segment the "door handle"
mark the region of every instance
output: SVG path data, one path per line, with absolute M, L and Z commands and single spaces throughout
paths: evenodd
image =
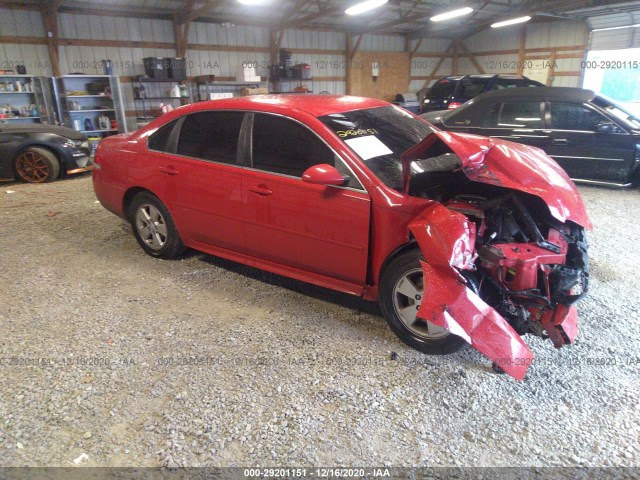
M 174 166 L 170 165 L 168 166 L 160 166 L 159 169 L 161 172 L 170 175 L 175 175 L 179 173 L 177 169 Z
M 564 145 L 568 144 L 568 140 L 567 139 L 559 138 L 557 139 L 553 139 L 552 142 L 555 145 Z
M 249 188 L 249 190 L 260 195 L 267 196 L 272 194 L 273 192 L 265 185 L 260 184 L 262 185 L 253 186 Z

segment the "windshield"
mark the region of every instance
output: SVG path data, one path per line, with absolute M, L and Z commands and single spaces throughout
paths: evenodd
M 612 100 L 604 96 L 596 95 L 592 101 L 596 105 L 613 115 L 628 127 L 634 129 L 640 129 L 640 120 Z
M 397 106 L 390 106 L 326 115 L 318 119 L 326 125 L 337 134 L 342 141 L 363 160 L 367 167 L 386 185 L 401 192 L 403 186 L 401 154 L 409 148 L 423 140 L 426 136 L 434 131 L 429 125 Z

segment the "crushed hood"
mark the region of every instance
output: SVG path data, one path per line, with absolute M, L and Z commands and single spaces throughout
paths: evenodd
M 473 181 L 495 185 L 535 195 L 544 201 L 548 207 L 552 216 L 562 222 L 569 220 L 586 228 L 592 227 L 583 202 L 575 186 L 563 169 L 539 148 L 487 137 L 440 131 L 436 131 L 403 153 L 402 157 L 405 193 L 408 192 L 410 165 L 412 161 L 426 158 L 427 151 L 438 141 L 444 142 L 460 159 L 463 171 L 467 177 Z

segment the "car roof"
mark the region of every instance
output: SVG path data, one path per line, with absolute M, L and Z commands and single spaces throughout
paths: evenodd
M 537 101 L 548 100 L 552 101 L 569 100 L 579 102 L 587 102 L 592 100 L 596 96 L 593 91 L 585 89 L 569 87 L 539 87 L 535 88 L 526 87 L 522 88 L 511 88 L 487 92 L 478 96 L 473 100 L 477 103 L 499 99 L 524 99 Z
M 284 110 L 295 111 L 318 117 L 330 114 L 377 107 L 390 106 L 388 102 L 369 98 L 353 96 L 337 95 L 291 94 L 282 94 L 278 95 L 260 95 L 205 101 L 189 105 L 196 108 L 192 111 L 212 109 L 231 109 L 250 110 L 270 112 L 280 112 Z
M 513 74 L 471 74 L 469 75 L 464 75 L 446 76 L 439 79 L 440 80 L 460 80 L 464 78 L 473 78 L 484 79 L 497 78 L 516 79 L 531 80 L 526 77 L 521 75 Z

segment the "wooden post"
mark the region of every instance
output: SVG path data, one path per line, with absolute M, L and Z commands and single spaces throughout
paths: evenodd
M 51 65 L 52 75 L 55 77 L 61 76 L 61 73 L 59 63 L 59 46 L 58 23 L 58 11 L 61 1 L 62 0 L 56 0 L 51 2 L 46 2 L 41 9 L 41 14 L 45 32 L 47 47 Z
M 517 68 L 517 72 L 520 76 L 523 74 L 525 58 L 526 48 L 526 38 L 527 28 L 525 24 L 521 29 L 520 35 L 519 46 L 518 61 Z

